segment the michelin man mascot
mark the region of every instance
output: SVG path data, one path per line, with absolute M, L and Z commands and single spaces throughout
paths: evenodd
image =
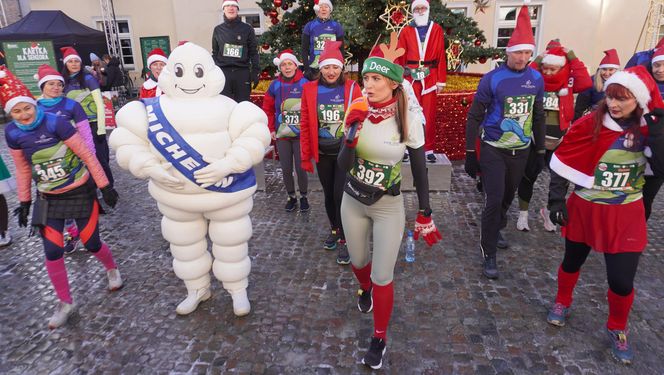
M 260 162 L 270 141 L 267 117 L 261 109 L 249 102 L 237 102 L 219 94 L 224 86 L 225 78 L 222 72 L 214 63 L 210 53 L 200 46 L 187 42 L 173 50 L 168 63 L 160 75 L 158 85 L 165 94 L 159 97 L 127 103 L 117 114 L 118 127 L 110 136 L 110 144 L 115 151 L 118 164 L 140 179 L 149 179 L 148 188 L 163 216 L 161 227 L 163 237 L 170 242 L 174 271 L 177 277 L 184 281 L 188 295 L 175 309 L 178 314 L 185 315 L 194 311 L 200 303 L 211 297 L 209 272 L 211 267 L 215 276 L 232 296 L 234 314 L 239 317 L 248 314 L 251 308 L 246 291 L 251 264 L 248 254 L 248 241 L 253 233 L 249 214 L 253 205 L 252 195 L 256 190 L 256 180 L 251 166 Z M 212 242 L 212 257 L 209 252 L 206 234 Z

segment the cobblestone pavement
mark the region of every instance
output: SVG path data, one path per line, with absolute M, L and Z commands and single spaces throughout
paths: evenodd
M 81 307 L 69 324 L 51 332 L 45 325 L 57 302 L 45 272 L 40 240 L 10 222 L 16 242 L 0 252 L 0 373 L 53 374 L 164 374 L 168 373 L 211 374 L 334 374 L 369 373 L 358 361 L 368 346 L 372 328 L 371 315 L 360 314 L 355 305 L 357 285 L 349 267 L 335 265 L 335 254 L 321 248 L 327 229 L 321 192 L 311 193 L 312 211 L 306 214 L 284 212 L 285 196 L 277 170 L 268 164 L 268 191 L 256 193 L 253 218 L 254 234 L 249 246 L 253 264 L 249 291 L 253 309 L 251 315 L 237 319 L 232 312 L 231 299 L 216 280 L 212 298 L 187 317 L 176 316 L 175 307 L 186 294 L 184 285 L 173 275 L 168 245 L 160 235 L 160 216 L 143 180 L 139 181 L 113 165 L 121 201 L 113 213 L 102 218 L 102 236 L 110 244 L 126 283 L 123 290 L 109 295 L 102 266 L 88 253 L 79 251 L 66 259 L 74 301 Z M 395 270 L 395 305 L 383 373 L 401 374 L 614 374 L 664 374 L 664 317 L 662 199 L 658 200 L 650 225 L 650 245 L 643 256 L 636 281 L 637 295 L 630 321 L 631 336 L 637 359 L 633 367 L 620 366 L 611 359 L 603 327 L 607 315 L 605 270 L 601 256 L 592 255 L 583 270 L 576 294 L 573 316 L 565 328 L 555 328 L 545 323 L 545 314 L 555 291 L 556 270 L 562 258 L 562 242 L 557 235 L 545 233 L 534 212 L 543 204 L 542 182 L 537 184 L 530 233 L 516 232 L 514 207 L 505 235 L 512 245 L 499 253 L 500 280 L 489 281 L 482 277 L 478 239 L 481 196 L 457 165 L 451 193 L 431 193 L 435 218 L 444 235 L 443 242 L 430 249 L 418 242 L 416 263 L 405 264 L 402 253 Z M 406 193 L 409 225 L 414 220 L 416 194 Z M 8 196 L 11 210 L 16 206 L 16 195 Z M 8 162 L 6 147 L 2 144 L 3 155 Z

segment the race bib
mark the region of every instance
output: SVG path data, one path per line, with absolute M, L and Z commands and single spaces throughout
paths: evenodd
M 242 56 L 243 49 L 244 47 L 240 45 L 236 45 L 227 43 L 225 43 L 223 49 L 223 56 L 227 57 L 236 58 L 241 58 Z
M 279 138 L 290 138 L 299 136 L 300 122 L 300 111 L 283 111 L 281 118 L 281 122 L 277 131 L 275 135 Z
M 322 52 L 327 41 L 336 41 L 336 35 L 332 34 L 320 34 L 314 38 L 314 51 Z
M 65 166 L 64 158 L 58 158 L 33 165 L 33 179 L 39 183 L 50 183 L 57 182 L 68 176 L 71 171 L 71 168 Z
M 344 104 L 324 104 L 319 106 L 318 113 L 318 117 L 321 129 L 325 129 L 330 135 L 321 134 L 321 137 L 328 138 L 341 138 L 343 135 L 343 127 L 342 125 L 344 113 Z
M 531 113 L 534 100 L 534 95 L 521 95 L 519 96 L 510 96 L 505 98 L 504 106 L 504 110 L 503 114 L 505 118 L 522 118 L 529 117 Z
M 411 69 L 411 75 L 414 80 L 424 80 L 430 74 L 430 70 L 427 66 L 422 66 L 414 69 Z
M 559 111 L 559 99 L 558 95 L 554 92 L 545 92 L 544 99 L 543 104 L 544 102 L 544 110 L 555 111 Z
M 638 179 L 640 170 L 638 163 L 622 164 L 607 163 L 603 162 L 597 166 L 595 173 L 595 179 L 594 188 L 599 190 L 620 191 L 625 191 L 634 189 Z
M 356 158 L 352 171 L 352 175 L 358 180 L 368 185 L 381 188 L 382 190 L 386 190 L 389 186 L 389 178 L 392 173 L 393 166 L 385 165 L 376 163 L 360 158 Z

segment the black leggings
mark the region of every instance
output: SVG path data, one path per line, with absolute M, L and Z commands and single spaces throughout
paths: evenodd
M 52 261 L 62 258 L 64 253 L 63 242 L 63 231 L 65 223 L 65 219 L 53 219 L 49 218 L 46 225 L 41 231 L 46 259 Z M 89 217 L 85 218 L 79 218 L 75 219 L 79 231 L 79 235 L 82 242 L 87 250 L 93 253 L 97 252 L 102 248 L 102 243 L 100 238 L 98 221 L 99 217 L 99 204 L 95 202 L 94 207 Z
M 332 228 L 340 229 L 343 237 L 343 231 L 340 211 L 344 185 L 345 181 L 345 172 L 340 167 L 337 162 L 337 155 L 326 155 L 320 154 L 317 166 L 317 170 L 324 195 L 324 200 L 326 212 Z
M 519 200 L 519 209 L 522 211 L 527 211 L 533 194 L 535 182 L 542 171 L 537 168 L 537 154 L 534 147 L 530 147 L 531 150 L 529 155 L 528 160 L 524 174 L 519 184 L 517 192 Z M 546 150 L 545 158 L 547 167 L 550 163 L 553 151 L 549 150 Z
M 625 252 L 612 254 L 604 253 L 608 283 L 611 291 L 621 296 L 627 296 L 632 292 L 634 279 L 636 274 L 640 255 L 640 252 Z M 591 250 L 590 246 L 584 243 L 574 242 L 566 239 L 565 246 L 565 255 L 561 266 L 564 272 L 571 273 L 575 273 L 579 271 L 586 260 Z
M 8 229 L 8 208 L 6 200 L 3 194 L 0 194 L 0 234 L 5 234 Z
M 643 189 L 643 201 L 645 209 L 646 219 L 647 221 L 651 215 L 653 202 L 664 181 L 664 178 L 653 176 L 645 176 L 645 183 Z

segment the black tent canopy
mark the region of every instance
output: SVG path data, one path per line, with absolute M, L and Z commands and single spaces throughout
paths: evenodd
M 53 42 L 59 68 L 61 68 L 61 61 L 62 55 L 59 48 L 66 46 L 73 46 L 82 58 L 84 64 L 90 64 L 89 53 L 93 52 L 100 57 L 107 52 L 106 39 L 104 33 L 84 25 L 71 18 L 61 11 L 57 10 L 36 10 L 30 12 L 20 20 L 0 30 L 0 42 L 11 41 L 22 41 L 49 40 Z

